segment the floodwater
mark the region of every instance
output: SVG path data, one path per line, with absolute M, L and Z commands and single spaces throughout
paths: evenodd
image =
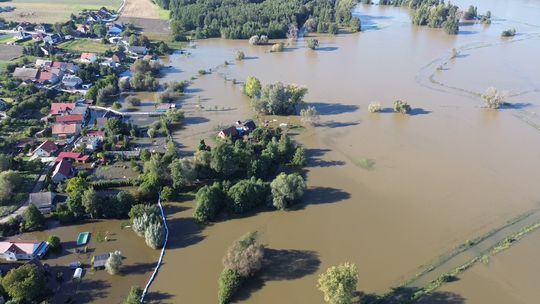
M 245 288 L 237 301 L 248 303 L 323 303 L 322 295 L 316 288 L 317 275 L 332 265 L 347 261 L 355 263 L 359 270 L 359 292 L 382 293 L 416 273 L 420 268 L 466 241 L 504 224 L 509 219 L 539 206 L 540 190 L 536 185 L 540 170 L 540 132 L 518 117 L 525 114 L 535 119 L 540 103 L 539 60 L 540 36 L 540 9 L 538 1 L 476 1 L 480 14 L 491 9 L 494 20 L 490 26 L 463 25 L 459 36 L 449 36 L 438 30 L 411 26 L 408 10 L 393 7 L 359 6 L 355 13 L 370 24 L 368 30 L 361 33 L 318 38 L 322 45 L 316 52 L 306 49 L 302 40 L 278 54 L 268 53 L 269 46 L 250 46 L 247 42 L 213 39 L 198 42 L 191 59 L 205 64 L 204 69 L 217 68 L 213 74 L 197 77 L 183 105 L 187 115 L 187 127 L 173 135 L 186 154 L 193 151 L 200 138 L 211 138 L 221 126 L 254 116 L 249 107 L 249 101 L 235 82 L 252 75 L 267 83 L 277 81 L 304 85 L 310 90 L 305 100 L 316 107 L 321 115 L 321 123 L 295 136 L 310 154 L 307 176 L 309 189 L 302 204 L 296 210 L 264 212 L 244 218 L 225 220 L 205 228 L 197 227 L 191 218 L 193 202 L 180 203 L 169 215 L 174 237 L 165 257 L 165 263 L 152 287 L 165 303 L 215 303 L 217 293 L 217 278 L 222 269 L 221 258 L 230 244 L 245 232 L 258 230 L 269 250 L 266 269 Z M 515 106 L 496 111 L 485 109 L 479 97 L 491 85 L 507 93 Z M 408 101 L 414 107 L 411 115 L 389 113 L 369 114 L 366 108 L 370 102 L 377 101 L 389 109 L 396 98 Z M 196 73 L 186 60 L 172 58 L 173 79 L 188 79 Z M 515 27 L 519 34 L 512 39 L 500 39 L 501 30 Z M 249 59 L 238 63 L 233 60 L 235 50 L 243 50 Z M 376 163 L 370 171 L 356 165 L 366 158 Z M 457 58 L 448 61 L 452 48 L 462 51 Z M 470 2 L 456 1 L 463 9 Z M 218 67 L 227 59 L 232 65 Z M 522 280 L 532 279 L 526 272 Z

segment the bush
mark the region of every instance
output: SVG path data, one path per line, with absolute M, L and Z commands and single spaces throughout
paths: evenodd
M 165 233 L 166 235 L 165 229 L 161 221 L 161 220 L 157 221 L 149 224 L 145 232 L 145 241 L 147 245 L 154 249 L 159 249 L 163 247 L 165 240 Z
M 282 42 L 278 43 L 277 43 L 273 45 L 272 46 L 270 52 L 282 52 L 284 49 L 284 43 Z
M 244 280 L 240 275 L 232 270 L 228 269 L 224 269 L 220 275 L 218 282 L 219 287 L 218 296 L 218 304 L 227 304 L 231 302 L 233 297 L 241 286 Z
M 411 110 L 411 109 L 410 105 L 407 104 L 407 102 L 400 100 L 396 100 L 393 105 L 393 108 L 395 112 L 400 112 L 398 113 L 406 114 L 410 112 Z
M 59 237 L 57 236 L 52 235 L 48 237 L 47 243 L 48 243 L 51 250 L 55 251 L 61 248 L 61 242 Z
M 245 59 L 245 55 L 243 51 L 237 51 L 236 53 L 236 57 L 235 57 L 237 61 L 241 61 Z
M 300 112 L 301 120 L 303 123 L 312 125 L 317 123 L 320 119 L 319 113 L 318 112 L 315 107 L 311 106 L 309 106 L 306 108 L 301 110 Z
M 501 34 L 502 37 L 512 37 L 516 35 L 516 29 L 514 28 L 515 29 L 510 29 L 504 30 Z
M 319 46 L 319 41 L 316 39 L 308 39 L 307 42 L 307 47 L 313 50 L 317 49 Z
M 126 103 L 127 101 L 130 105 L 135 106 L 139 106 L 141 105 L 141 101 L 138 97 L 134 96 L 128 96 L 126 99 Z
M 116 110 L 118 110 L 122 108 L 122 107 L 121 103 L 117 102 L 115 102 L 112 104 L 112 108 Z
M 374 102 L 373 102 L 368 105 L 368 111 L 371 113 L 381 112 L 382 111 L 382 107 L 380 103 Z
M 488 108 L 495 109 L 496 109 L 505 104 L 505 98 L 504 94 L 500 93 L 496 88 L 493 87 L 489 87 L 481 96 L 481 97 L 485 102 Z
M 122 265 L 122 259 L 121 252 L 119 251 L 114 251 L 116 252 L 111 252 L 105 264 L 105 267 L 107 271 L 110 275 L 114 275 L 118 273 L 119 272 Z
M 129 294 L 125 301 L 124 300 L 123 304 L 140 304 L 141 302 L 142 295 L 143 291 L 140 287 L 136 286 L 132 286 Z

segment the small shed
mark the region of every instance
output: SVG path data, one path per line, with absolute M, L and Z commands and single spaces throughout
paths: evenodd
M 92 267 L 95 269 L 104 269 L 105 267 L 106 262 L 109 257 L 110 254 L 108 252 L 107 254 L 103 254 L 94 256 L 92 260 Z
M 83 269 L 79 267 L 80 268 L 76 268 L 74 272 L 73 279 L 78 279 L 80 280 L 82 276 Z

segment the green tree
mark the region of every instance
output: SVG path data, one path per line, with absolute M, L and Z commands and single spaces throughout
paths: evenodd
M 21 184 L 22 180 L 22 175 L 17 171 L 9 170 L 7 171 L 0 172 L 0 202 L 5 202 L 13 197 L 13 194 L 16 192 L 15 189 L 20 189 Z
M 305 154 L 305 150 L 301 147 L 297 147 L 296 149 L 293 157 L 291 163 L 293 166 L 302 167 L 306 165 L 307 164 L 307 160 Z
M 307 40 L 307 47 L 310 49 L 315 50 L 319 47 L 319 43 L 318 39 L 312 38 Z
M 301 107 L 304 103 L 303 99 L 308 90 L 303 87 L 295 85 L 289 85 L 285 86 L 281 81 L 276 83 L 267 85 L 262 89 L 260 98 L 254 99 L 252 101 L 252 105 L 256 111 L 264 114 L 277 115 L 291 115 L 295 113 L 297 108 Z
M 246 81 L 243 88 L 244 92 L 247 96 L 251 98 L 258 97 L 260 93 L 261 89 L 261 83 L 257 78 L 253 76 L 249 76 L 246 80 Z
M 223 207 L 224 195 L 219 183 L 215 183 L 211 186 L 205 186 L 199 189 L 196 195 L 196 205 L 193 216 L 197 221 L 201 223 L 205 223 L 214 220 L 219 212 Z
M 237 61 L 241 61 L 245 59 L 245 55 L 243 51 L 237 51 L 236 54 L 236 59 Z
M 176 159 L 171 163 L 170 168 L 171 176 L 173 181 L 173 185 L 175 188 L 179 188 L 191 185 L 193 181 L 197 178 L 197 173 L 195 163 L 193 159 L 189 158 L 183 158 L 179 159 Z
M 166 235 L 165 229 L 161 221 L 155 221 L 155 222 L 148 224 L 150 225 L 146 228 L 145 235 L 145 240 L 147 245 L 154 249 L 159 249 L 163 247 L 165 240 L 165 233 Z
M 332 266 L 324 273 L 319 276 L 318 285 L 319 290 L 323 292 L 325 301 L 332 304 L 349 304 L 353 303 L 354 292 L 356 291 L 358 280 L 358 272 L 355 264 L 345 263 L 337 266 Z
M 249 180 L 241 180 L 228 189 L 227 195 L 229 198 L 229 208 L 233 213 L 242 214 L 266 203 L 268 195 L 268 186 L 263 181 L 253 178 Z
M 173 198 L 174 193 L 172 188 L 168 186 L 164 186 L 160 193 L 161 200 L 165 202 L 171 201 Z
M 120 251 L 115 251 L 110 253 L 108 259 L 106 260 L 105 267 L 107 271 L 110 275 L 114 275 L 120 272 L 123 263 L 122 260 L 122 256 Z
M 4 172 L 5 171 L 10 170 L 12 165 L 13 159 L 10 155 L 6 154 L 0 154 L 0 172 Z
M 233 297 L 237 292 L 241 286 L 244 280 L 244 278 L 237 273 L 232 270 L 228 269 L 224 269 L 220 275 L 218 282 L 219 287 L 218 296 L 218 304 L 226 304 L 231 303 Z
M 140 153 L 140 157 L 142 161 L 146 161 L 150 160 L 151 154 L 149 150 L 145 148 L 143 149 L 142 149 Z
M 51 250 L 55 251 L 59 249 L 60 249 L 61 245 L 61 241 L 59 237 L 54 235 L 50 235 L 48 238 L 47 243 L 48 243 Z
M 283 210 L 288 208 L 292 204 L 297 201 L 303 196 L 306 186 L 304 179 L 299 175 L 295 173 L 288 175 L 284 173 L 281 173 L 272 181 L 271 186 L 271 191 L 273 199 L 273 206 L 278 209 Z
M 82 203 L 83 189 L 78 189 L 80 190 L 73 191 L 69 194 L 67 199 L 66 202 L 69 212 L 70 212 L 74 219 L 78 219 L 82 218 L 85 214 L 84 207 Z
M 86 213 L 87 214 L 93 219 L 98 217 L 98 197 L 96 192 L 93 188 L 89 188 L 83 192 L 81 200 L 83 206 Z
M 44 226 L 45 220 L 44 216 L 42 214 L 36 206 L 32 204 L 30 204 L 24 212 L 23 215 L 22 229 L 25 231 L 32 231 L 40 229 Z
M 67 185 L 65 191 L 69 194 L 76 191 L 83 191 L 89 187 L 88 181 L 83 177 L 77 176 L 68 180 Z
M 140 287 L 136 286 L 132 286 L 129 294 L 127 298 L 124 300 L 123 304 L 140 304 L 142 296 L 143 291 Z
M 10 297 L 14 299 L 21 299 L 28 303 L 38 303 L 46 289 L 46 285 L 44 276 L 34 264 L 25 264 L 21 266 L 10 270 L 2 279 L 1 283 L 3 288 Z
M 394 111 L 399 113 L 406 114 L 410 112 L 411 111 L 411 107 L 407 102 L 400 100 L 396 100 L 393 105 L 393 107 Z
M 211 154 L 211 168 L 215 170 L 219 174 L 223 177 L 226 178 L 234 176 L 239 170 L 238 164 L 233 145 L 228 142 L 220 142 L 216 147 L 212 149 Z

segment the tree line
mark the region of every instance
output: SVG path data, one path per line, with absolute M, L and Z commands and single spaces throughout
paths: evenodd
M 187 35 L 192 35 L 198 38 L 221 37 L 231 39 L 248 39 L 255 35 L 264 35 L 271 39 L 280 38 L 286 38 L 291 24 L 298 28 L 305 24 L 308 31 L 330 33 L 336 34 L 339 27 L 346 27 L 354 31 L 360 30 L 360 19 L 352 16 L 351 11 L 356 2 L 355 0 L 243 0 L 236 1 L 217 0 L 161 0 L 156 2 L 162 7 L 170 9 L 171 14 L 173 34 L 177 40 L 185 39 Z

